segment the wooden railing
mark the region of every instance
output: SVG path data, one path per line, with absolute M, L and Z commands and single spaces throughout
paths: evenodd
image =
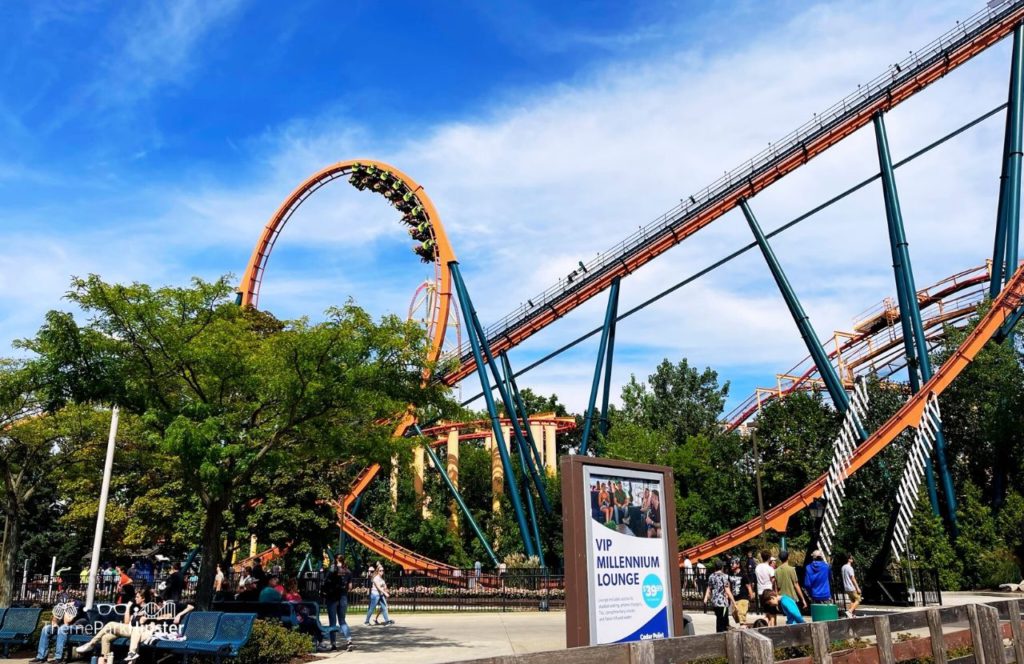
M 745 629 L 716 634 L 578 648 L 474 660 L 464 664 L 538 664 L 557 661 L 561 664 L 680 664 L 700 660 L 736 664 L 761 664 L 785 661 L 795 664 L 892 664 L 902 661 L 930 658 L 933 664 L 1005 664 L 1009 662 L 1024 664 L 1024 634 L 1018 600 L 1006 600 L 987 603 L 946 607 L 860 618 L 758 629 Z

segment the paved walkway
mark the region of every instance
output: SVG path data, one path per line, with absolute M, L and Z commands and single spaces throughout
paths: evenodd
M 559 649 L 565 648 L 565 613 L 555 611 L 546 613 L 534 612 L 512 613 L 437 613 L 393 614 L 396 625 L 366 627 L 359 623 L 352 627 L 356 649 L 351 652 L 324 653 L 318 656 L 318 662 L 340 662 L 384 664 L 428 664 Z M 1013 598 L 1024 599 L 1020 594 L 994 593 L 943 593 L 944 605 L 957 605 Z M 712 613 L 689 612 L 697 634 L 714 633 L 714 617 Z M 10 662 L 25 662 L 34 654 L 21 650 Z M 865 610 L 893 611 L 891 607 L 865 607 Z

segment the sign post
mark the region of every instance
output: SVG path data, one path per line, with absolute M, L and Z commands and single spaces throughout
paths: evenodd
M 563 457 L 561 463 L 566 580 L 567 646 L 572 647 L 683 636 L 683 625 L 674 498 L 674 481 L 671 468 L 575 455 Z

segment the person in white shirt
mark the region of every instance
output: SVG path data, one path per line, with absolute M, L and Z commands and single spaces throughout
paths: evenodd
M 395 623 L 390 618 L 387 609 L 387 599 L 389 595 L 388 587 L 383 578 L 383 569 L 382 565 L 378 564 L 371 582 L 369 604 L 364 625 L 370 625 L 370 618 L 373 614 L 375 609 L 380 608 L 384 623 L 379 623 L 375 617 L 374 624 L 390 625 Z
M 770 561 L 772 557 L 768 551 L 762 551 L 760 555 L 762 562 L 756 566 L 755 571 L 757 598 L 763 597 L 765 591 L 775 591 L 775 569 L 771 566 Z M 762 607 L 770 625 L 775 625 L 775 612 L 768 607 Z
M 695 589 L 693 564 L 688 556 L 684 558 L 683 567 L 684 578 L 683 583 L 683 588 L 694 587 Z
M 855 617 L 855 612 L 862 600 L 861 590 L 858 583 L 853 566 L 854 560 L 853 555 L 849 555 L 846 564 L 841 567 L 844 589 L 848 596 L 850 603 L 848 610 L 849 617 Z

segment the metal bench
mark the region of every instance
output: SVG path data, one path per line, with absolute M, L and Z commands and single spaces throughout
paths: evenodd
M 247 614 L 223 614 L 218 622 L 215 635 L 209 642 L 201 643 L 189 643 L 187 639 L 184 643 L 184 649 L 185 663 L 189 655 L 194 654 L 212 655 L 216 663 L 220 664 L 222 657 L 237 657 L 241 649 L 248 640 L 257 616 L 252 613 Z
M 195 651 L 195 647 L 212 642 L 217 633 L 218 624 L 225 614 L 218 612 L 201 612 L 193 611 L 186 616 L 186 620 L 183 630 L 184 640 L 178 641 L 156 641 L 152 647 L 158 652 L 178 654 L 187 662 L 190 654 Z
M 0 627 L 0 641 L 3 647 L 3 657 L 7 659 L 11 645 L 19 646 L 27 644 L 38 625 L 42 610 L 38 608 L 11 608 L 4 611 L 2 627 Z

